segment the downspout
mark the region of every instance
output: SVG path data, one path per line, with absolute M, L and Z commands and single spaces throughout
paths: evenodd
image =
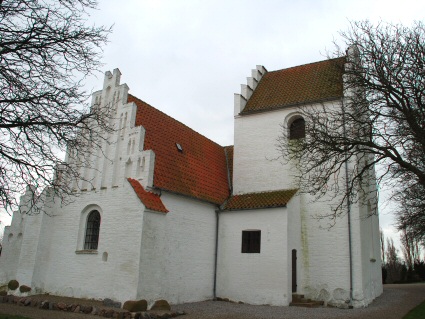
M 348 228 L 348 232 L 349 254 L 349 266 L 350 288 L 350 307 L 352 307 L 353 301 L 353 268 L 352 245 L 351 222 L 351 206 L 349 192 L 348 194 L 349 188 L 349 184 L 348 161 L 348 156 L 346 152 L 345 165 L 345 174 L 346 185 L 347 208 Z M 344 98 L 342 98 L 341 101 L 343 117 L 343 131 L 344 139 L 347 137 L 346 128 L 345 110 L 344 103 Z
M 214 274 L 213 293 L 213 295 L 214 301 L 217 297 L 216 289 L 217 285 L 217 275 L 218 255 L 218 240 L 219 220 L 219 214 L 220 210 L 218 209 L 215 210 L 216 216 L 216 227 L 215 234 L 216 232 L 215 245 L 215 255 Z
M 216 225 L 215 236 L 216 234 L 215 243 L 215 256 L 214 273 L 213 294 L 213 298 L 216 299 L 217 297 L 217 292 L 216 294 L 217 286 L 217 279 L 218 257 L 218 252 L 219 224 L 219 220 L 220 206 L 219 208 L 215 210 L 216 216 Z M 227 149 L 225 147 L 224 149 L 225 157 L 226 161 L 227 175 L 229 191 L 229 196 L 222 205 L 224 207 L 226 203 L 232 194 L 233 187 L 232 186 L 232 182 L 230 177 L 229 164 Z

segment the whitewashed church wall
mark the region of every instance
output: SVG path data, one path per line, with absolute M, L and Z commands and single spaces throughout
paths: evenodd
M 297 293 L 302 293 L 303 271 L 303 267 L 302 232 L 302 227 L 300 205 L 300 195 L 296 194 L 290 201 L 287 206 L 288 218 L 287 226 L 288 230 L 288 247 L 287 254 L 288 266 L 288 270 L 287 274 L 288 278 L 287 295 L 292 297 L 292 250 L 296 249 L 296 275 Z
M 122 187 L 83 194 L 78 200 L 58 211 L 54 217 L 45 217 L 52 220 L 46 234 L 50 237 L 49 258 L 36 264 L 38 269 L 47 268 L 45 273 L 36 272 L 34 283 L 44 283 L 43 291 L 60 295 L 91 298 L 110 298 L 123 301 L 135 298 L 139 273 L 140 245 L 142 226 L 142 220 L 144 207 L 128 183 Z M 81 215 L 92 208 L 100 210 L 101 222 L 98 248 L 95 254 L 85 252 L 82 245 L 85 229 L 80 229 L 81 225 L 85 226 L 85 217 Z M 83 222 L 79 221 L 84 218 Z
M 36 293 L 39 291 L 44 292 L 46 277 L 47 279 L 49 274 L 50 268 L 50 253 L 52 242 L 52 236 L 50 236 L 50 232 L 56 227 L 61 227 L 55 224 L 56 218 L 53 212 L 57 212 L 61 204 L 55 203 L 51 203 L 52 209 L 48 210 L 49 215 L 41 214 L 37 217 L 33 216 L 40 219 L 40 233 L 38 237 L 38 241 L 34 241 L 32 249 L 36 251 L 36 256 L 31 284 L 30 286 L 34 288 Z
M 350 298 L 350 268 L 348 230 L 348 222 L 347 215 L 337 218 L 333 226 L 331 220 L 321 217 L 331 213 L 330 202 L 325 199 L 322 201 L 314 201 L 314 198 L 306 194 L 301 194 L 302 241 L 304 277 L 302 289 L 306 297 L 318 300 L 322 300 L 337 305 L 344 305 Z
M 344 214 L 336 219 L 335 223 L 326 218 L 322 218 L 326 213 L 330 213 L 330 201 L 315 201 L 310 195 L 301 194 L 301 214 L 302 233 L 301 237 L 304 275 L 301 290 L 308 298 L 325 301 L 330 304 L 338 306 L 347 306 L 350 300 L 350 266 L 348 224 L 348 214 Z M 351 234 L 353 285 L 353 306 L 358 307 L 364 307 L 382 293 L 382 288 L 379 257 L 375 255 L 379 252 L 379 238 L 371 234 L 371 220 L 375 231 L 379 234 L 375 217 L 371 219 L 364 219 L 360 217 L 358 205 L 351 205 Z M 370 260 L 376 258 L 376 263 Z
M 298 107 L 289 107 L 276 110 L 240 116 L 235 116 L 234 139 L 233 191 L 236 194 L 295 188 L 297 187 L 293 180 L 293 170 L 292 165 L 283 165 L 277 147 L 277 140 L 280 135 L 282 130 L 281 125 L 298 114 Z M 332 104 L 329 101 L 326 105 L 330 108 Z
M 5 227 L 2 254 L 0 258 L 0 275 L 1 283 L 6 283 L 11 279 L 16 279 L 18 267 L 20 260 L 21 251 L 25 232 L 25 224 L 28 217 L 26 213 L 30 211 L 32 192 L 30 188 L 27 188 L 26 193 L 21 195 L 20 200 L 21 205 L 18 210 L 13 213 L 11 224 L 10 226 Z
M 318 219 L 318 217 L 327 215 L 331 213 L 331 205 L 337 203 L 338 199 L 331 200 L 327 197 L 315 202 L 313 197 L 304 194 L 300 196 L 301 247 L 298 256 L 298 265 L 301 269 L 298 284 L 298 292 L 303 293 L 312 298 L 323 300 L 340 305 L 345 304 L 350 297 L 349 264 L 348 222 L 346 214 L 336 219 L 335 225 L 331 227 L 328 219 Z M 298 188 L 293 178 L 294 170 L 294 164 L 283 165 L 279 158 L 279 154 L 276 148 L 277 139 L 282 129 L 281 125 L 297 114 L 297 108 L 295 107 L 249 115 L 235 116 L 234 176 L 233 183 L 235 194 L 265 191 L 280 189 Z M 354 292 L 358 294 L 356 304 L 368 304 L 372 298 L 366 296 L 378 296 L 383 289 L 378 277 L 379 270 L 374 265 L 370 265 L 370 256 L 363 251 L 368 250 L 370 243 L 365 226 L 352 228 Z M 373 279 L 374 284 L 366 284 L 366 278 Z M 335 103 L 328 102 L 327 107 L 338 107 Z M 288 259 L 291 251 L 288 247 Z M 374 247 L 377 247 L 375 238 Z M 294 238 L 293 234 L 288 238 Z
M 3 242 L 2 253 L 0 257 L 0 276 L 1 284 L 5 284 L 11 279 L 16 279 L 16 271 L 18 266 L 19 256 L 21 249 L 22 239 L 22 235 L 18 236 L 20 234 L 22 234 L 22 228 L 18 223 L 18 227 L 8 226 L 5 227 L 4 234 Z M 15 212 L 16 217 L 15 220 L 19 217 L 19 220 L 21 216 L 19 213 Z M 13 225 L 13 218 L 12 223 Z
M 143 222 L 143 236 L 141 242 L 140 278 L 138 292 L 138 298 L 146 299 L 150 302 L 157 299 L 165 299 L 174 304 L 211 299 L 213 295 L 216 216 L 215 212 L 216 206 L 205 202 L 173 194 L 163 191 L 161 199 L 169 212 L 165 214 L 153 212 L 145 212 Z
M 379 227 L 377 215 L 369 216 L 368 205 L 356 204 L 352 206 L 353 222 L 353 235 L 354 257 L 354 261 L 356 268 L 362 270 L 354 273 L 355 282 L 353 299 L 355 304 L 359 307 L 365 306 L 382 293 L 382 280 L 379 237 Z
M 25 215 L 24 219 L 22 237 L 22 241 L 16 273 L 16 279 L 19 283 L 24 285 L 31 286 L 35 263 L 36 261 L 36 255 L 37 251 L 36 246 L 39 241 L 42 216 L 42 214 L 38 214 L 34 215 Z
M 288 272 L 290 272 L 290 260 L 288 260 L 288 222 L 287 215 L 289 211 L 285 208 L 266 209 L 224 212 L 220 212 L 219 233 L 218 265 L 217 280 L 217 297 L 228 298 L 234 301 L 241 301 L 253 304 L 265 304 L 285 306 L 289 304 L 291 297 L 288 293 L 288 287 L 290 283 L 288 279 Z M 261 230 L 261 246 L 260 253 L 242 253 L 242 230 Z

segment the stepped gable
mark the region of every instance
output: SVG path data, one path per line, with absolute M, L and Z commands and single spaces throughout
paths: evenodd
M 291 189 L 287 190 L 281 190 L 266 192 L 251 193 L 235 195 L 231 196 L 221 209 L 225 211 L 228 210 L 236 210 L 257 209 L 266 208 L 281 207 L 285 207 L 290 200 L 295 195 L 298 190 L 296 189 Z
M 248 101 L 240 115 L 280 108 L 286 106 L 337 99 L 343 97 L 343 87 L 342 76 L 344 65 L 346 58 L 342 57 L 303 65 L 280 70 L 268 72 L 264 74 Z
M 167 213 L 168 211 L 160 198 L 160 196 L 154 193 L 146 191 L 140 183 L 140 182 L 134 179 L 130 178 L 127 179 L 127 180 L 133 188 L 135 192 L 139 198 L 146 207 L 147 208 L 154 211 L 160 212 Z
M 142 126 L 146 129 L 144 145 L 144 150 L 153 150 L 155 154 L 155 161 L 153 186 L 157 188 L 203 200 L 216 204 L 222 204 L 229 195 L 229 187 L 225 152 L 223 147 L 198 133 L 176 120 L 137 98 L 129 94 L 128 103 L 133 102 L 137 105 L 136 126 Z

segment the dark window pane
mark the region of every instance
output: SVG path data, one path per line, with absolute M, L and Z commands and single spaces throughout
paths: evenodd
M 257 230 L 255 231 L 242 231 L 242 253 L 260 253 L 261 241 L 261 231 Z
M 304 138 L 305 136 L 305 122 L 303 118 L 298 118 L 292 122 L 290 126 L 290 130 L 289 139 L 295 139 Z
M 95 250 L 97 249 L 99 236 L 100 222 L 101 218 L 100 217 L 100 213 L 97 211 L 92 211 L 89 215 L 87 221 L 86 234 L 85 238 L 84 249 Z

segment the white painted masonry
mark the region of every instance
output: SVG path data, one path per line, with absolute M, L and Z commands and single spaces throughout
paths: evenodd
M 291 295 L 288 291 L 289 281 L 287 268 L 289 254 L 288 239 L 288 208 L 275 208 L 270 209 L 224 212 L 220 213 L 219 237 L 218 274 L 218 295 L 237 301 L 242 301 L 253 304 L 290 305 Z M 242 230 L 261 230 L 261 253 L 241 253 Z
M 144 126 L 135 126 L 138 105 L 128 102 L 128 86 L 120 83 L 121 72 L 116 68 L 113 72 L 106 72 L 103 89 L 93 94 L 92 107 L 114 106 L 110 121 L 117 131 L 104 135 L 106 140 L 90 159 L 93 169 L 80 167 L 82 175 L 92 182 L 74 181 L 75 199 L 66 205 L 59 204 L 47 189 L 43 192 L 46 214 L 36 214 L 24 205 L 31 190 L 22 196 L 20 211 L 14 213 L 11 226 L 5 230 L 3 251 L 0 260 L 0 284 L 14 279 L 33 288 L 32 293 L 46 292 L 59 295 L 90 298 L 110 298 L 121 301 L 140 299 L 149 300 L 166 299 L 172 303 L 192 302 L 219 297 L 254 304 L 289 305 L 292 300 L 292 253 L 296 250 L 296 293 L 337 306 L 365 307 L 382 293 L 378 216 L 371 216 L 372 204 L 352 204 L 351 215 L 345 214 L 331 227 L 316 217 L 329 213 L 332 202 L 315 202 L 311 196 L 298 192 L 285 205 L 225 211 L 220 205 L 155 187 L 155 165 L 159 163 L 154 150 L 144 148 L 147 132 Z M 232 195 L 268 192 L 299 188 L 293 177 L 294 164 L 282 165 L 276 146 L 278 137 L 289 122 L 298 116 L 297 107 L 287 107 L 249 114 L 240 114 L 267 71 L 264 67 L 258 65 L 234 99 L 235 123 L 233 167 L 228 167 L 229 171 L 233 170 Z M 102 216 L 97 250 L 84 250 L 88 214 L 96 209 Z M 155 193 L 169 212 L 165 213 L 147 208 L 127 178 L 131 178 L 140 183 L 144 191 Z M 261 253 L 242 253 L 242 230 L 261 230 Z M 70 149 L 66 159 L 76 165 L 81 164 Z M 352 298 L 350 292 L 350 263 L 353 275 Z M 324 107 L 335 107 L 335 101 L 327 101 Z M 349 251 L 349 234 L 351 230 L 352 257 Z M 373 203 L 373 194 L 366 202 Z M 324 106 L 318 103 L 309 106 Z

